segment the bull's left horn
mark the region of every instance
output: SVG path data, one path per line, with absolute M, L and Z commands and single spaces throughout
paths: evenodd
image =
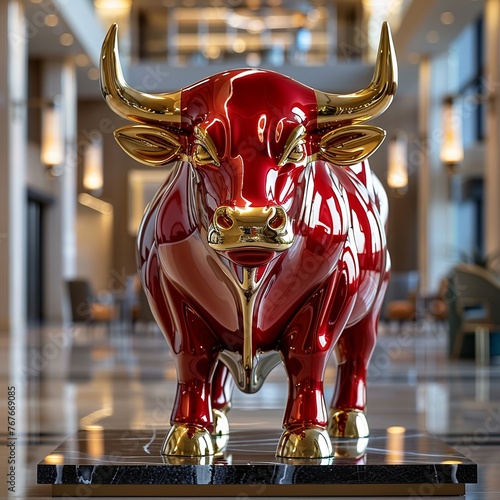
M 181 124 L 181 91 L 154 95 L 138 91 L 128 86 L 124 78 L 119 59 L 117 39 L 118 26 L 114 23 L 110 28 L 103 43 L 100 62 L 100 82 L 102 94 L 112 110 L 119 115 L 127 119 L 141 123 L 160 122 L 175 124 Z
M 319 127 L 324 127 L 338 123 L 358 123 L 369 120 L 381 114 L 390 104 L 396 91 L 398 78 L 397 63 L 390 30 L 388 23 L 383 22 L 380 40 L 373 78 L 370 85 L 366 88 L 350 94 L 333 94 L 315 91 L 316 95 L 318 110 L 317 122 Z

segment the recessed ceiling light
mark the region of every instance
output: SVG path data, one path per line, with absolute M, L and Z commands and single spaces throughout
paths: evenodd
M 57 15 L 53 14 L 49 14 L 45 16 L 44 20 L 44 24 L 49 27 L 54 27 L 58 25 L 59 21 L 59 19 Z
M 62 46 L 69 46 L 73 45 L 74 41 L 74 38 L 72 34 L 68 33 L 64 33 L 60 35 L 59 40 Z
M 94 4 L 96 8 L 109 10 L 114 9 L 120 10 L 127 9 L 131 7 L 132 0 L 94 0 Z
M 447 25 L 453 24 L 455 17 L 453 13 L 448 11 L 444 12 L 440 15 L 440 20 L 442 24 Z
M 221 52 L 219 47 L 218 47 L 214 45 L 209 45 L 205 52 L 205 54 L 211 59 L 217 59 L 220 55 Z
M 434 44 L 439 42 L 439 34 L 437 31 L 433 30 L 430 31 L 426 33 L 426 39 L 429 43 Z
M 247 54 L 246 59 L 246 63 L 250 66 L 255 67 L 261 64 L 261 57 L 259 53 L 255 52 L 251 52 Z
M 242 53 L 244 52 L 246 48 L 246 44 L 244 40 L 242 38 L 238 38 L 233 42 L 232 46 L 233 50 L 237 53 Z
M 94 80 L 98 80 L 99 78 L 99 72 L 97 68 L 90 68 L 88 71 L 88 75 L 89 79 Z
M 77 66 L 82 67 L 84 67 L 88 65 L 90 61 L 88 56 L 85 54 L 78 54 L 75 58 L 75 62 Z

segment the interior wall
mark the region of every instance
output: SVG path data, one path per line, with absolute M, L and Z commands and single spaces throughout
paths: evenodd
M 421 157 L 421 149 L 417 132 L 418 128 L 417 105 L 414 96 L 397 96 L 391 105 L 373 124 L 383 128 L 387 134 L 385 141 L 370 159 L 371 168 L 383 183 L 389 199 L 389 217 L 387 237 L 393 272 L 404 272 L 418 270 L 417 222 L 418 170 Z M 390 138 L 398 131 L 406 133 L 408 140 L 408 172 L 409 178 L 407 190 L 398 192 L 388 187 L 387 182 L 388 156 L 388 146 Z
M 114 140 L 113 131 L 128 123 L 113 113 L 102 100 L 79 102 L 78 119 L 79 134 L 77 148 L 79 168 L 78 183 L 78 191 L 83 193 L 83 163 L 84 151 L 94 133 L 98 130 L 103 136 L 103 153 L 104 185 L 102 193 L 99 197 L 113 206 L 113 224 L 104 223 L 104 217 L 96 211 L 94 216 L 89 213 L 91 209 L 80 207 L 77 215 L 78 233 L 83 236 L 86 227 L 95 237 L 82 246 L 78 243 L 78 270 L 88 272 L 95 287 L 105 287 L 112 290 L 123 288 L 127 276 L 136 273 L 135 246 L 135 238 L 129 234 L 127 229 L 128 211 L 128 201 L 127 174 L 130 169 L 142 168 L 139 164 L 126 155 Z M 92 265 L 94 258 L 100 261 Z M 109 231 L 111 242 L 107 241 Z M 97 222 L 94 226 L 91 221 Z M 91 250 L 91 245 L 96 245 Z
M 105 215 L 85 206 L 79 204 L 77 210 L 77 276 L 89 280 L 95 293 L 113 288 L 114 283 L 110 283 L 112 266 L 113 236 L 113 215 Z M 94 235 L 97 237 L 89 237 L 89 235 Z

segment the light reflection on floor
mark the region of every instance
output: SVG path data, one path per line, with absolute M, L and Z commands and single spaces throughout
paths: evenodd
M 124 328 L 115 328 L 110 332 L 101 328 L 63 328 L 59 326 L 20 332 L 15 343 L 8 343 L 5 334 L 0 337 L 0 375 L 2 379 L 2 408 L 6 408 L 7 386 L 16 386 L 16 495 L 20 498 L 49 498 L 49 487 L 36 485 L 36 463 L 79 428 L 95 425 L 113 429 L 165 427 L 168 423 L 175 390 L 175 369 L 166 344 L 160 334 L 151 329 L 132 332 Z M 429 324 L 400 331 L 383 329 L 370 368 L 368 417 L 372 429 L 383 429 L 394 426 L 436 434 L 479 464 L 479 484 L 467 486 L 467 499 L 500 499 L 500 476 L 497 472 L 500 464 L 500 365 L 493 365 L 485 369 L 476 369 L 472 361 L 450 362 L 446 355 L 446 332 Z M 286 376 L 279 366 L 269 377 L 262 390 L 253 396 L 235 392 L 230 420 L 233 428 L 280 428 L 286 397 Z M 327 401 L 331 398 L 335 379 L 335 367 L 332 361 L 327 370 L 325 381 Z M 1 446 L 0 457 L 2 465 L 7 465 L 7 447 Z M 0 430 L 2 438 L 6 437 L 7 425 L 7 421 Z M 8 371 L 7 356 L 11 362 Z

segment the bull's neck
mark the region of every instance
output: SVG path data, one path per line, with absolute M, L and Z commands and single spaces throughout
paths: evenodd
M 264 271 L 258 279 L 260 268 L 242 268 L 242 274 L 238 273 L 232 266 L 222 266 L 223 271 L 233 284 L 238 296 L 242 312 L 243 345 L 242 354 L 238 355 L 236 353 L 224 350 L 220 351 L 220 359 L 230 370 L 238 387 L 246 393 L 255 393 L 259 389 L 269 373 L 280 361 L 280 356 L 277 352 L 267 353 L 254 353 L 253 338 L 253 318 L 257 294 L 268 273 L 268 263 Z
M 258 268 L 243 267 L 242 279 L 239 278 L 234 270 L 229 267 L 222 266 L 225 273 L 234 285 L 240 302 L 242 313 L 243 345 L 243 351 L 241 359 L 244 370 L 247 376 L 250 376 L 254 366 L 253 331 L 253 323 L 254 309 L 257 293 L 262 283 L 267 272 L 263 272 L 265 273 L 257 280 L 257 272 Z
M 254 356 L 253 349 L 253 323 L 254 309 L 256 294 L 263 279 L 256 281 L 256 268 L 243 268 L 243 279 L 241 283 L 238 279 L 238 294 L 242 308 L 243 330 L 243 366 L 246 373 L 250 373 L 253 368 L 253 360 Z

